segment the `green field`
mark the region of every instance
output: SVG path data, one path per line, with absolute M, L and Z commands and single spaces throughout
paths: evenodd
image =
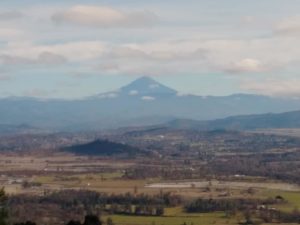
M 276 208 L 283 211 L 290 212 L 294 210 L 295 209 L 300 209 L 300 192 L 296 192 L 278 191 L 269 190 L 264 192 L 263 193 L 265 197 L 271 197 L 273 198 L 279 195 L 283 197 L 287 202 L 287 203 L 280 204 L 276 206 Z
M 112 218 L 113 222 L 118 225 L 155 225 L 180 225 L 185 223 L 188 225 L 194 224 L 195 225 L 200 225 L 215 224 L 219 225 L 226 224 L 238 224 L 237 218 L 226 218 L 224 213 L 205 213 L 201 214 L 184 215 L 184 214 L 177 216 L 162 216 L 158 217 L 152 216 L 135 216 L 115 215 L 103 217 L 105 222 L 108 217 Z

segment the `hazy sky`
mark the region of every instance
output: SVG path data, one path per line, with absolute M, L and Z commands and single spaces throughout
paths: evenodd
M 225 95 L 242 92 L 263 94 L 300 96 L 300 0 L 254 0 L 250 1 L 234 0 L 110 0 L 103 1 L 81 0 L 1 0 L 0 5 L 0 96 L 23 96 L 75 98 L 113 90 L 141 76 L 150 76 L 184 93 L 192 93 L 202 95 Z

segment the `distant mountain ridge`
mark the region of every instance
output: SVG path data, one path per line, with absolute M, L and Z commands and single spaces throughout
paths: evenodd
M 30 133 L 40 131 L 40 130 L 34 127 L 32 127 L 26 124 L 13 125 L 7 124 L 0 124 L 0 135 L 3 134 L 13 134 L 20 133 L 18 134 L 26 133 Z
M 250 115 L 234 116 L 223 119 L 220 119 L 208 121 L 184 120 L 184 119 L 173 120 L 167 123 L 166 127 L 181 129 L 211 130 L 223 130 L 221 129 L 230 130 L 242 130 L 265 129 L 269 129 L 292 128 L 300 128 L 300 111 L 292 111 L 294 112 L 289 112 L 277 114 L 272 113 L 255 115 Z
M 290 98 L 275 98 L 266 96 L 241 94 L 226 96 L 211 96 L 179 95 L 177 91 L 162 84 L 148 77 L 142 77 L 115 91 L 101 94 L 78 100 L 59 100 L 55 99 L 43 100 L 35 98 L 20 97 L 6 98 L 0 99 L 0 124 L 8 124 L 13 126 L 21 124 L 28 124 L 34 127 L 63 131 L 96 130 L 115 128 L 130 126 L 144 126 L 164 123 L 173 119 L 180 118 L 185 118 L 195 120 L 212 120 L 232 116 L 248 114 L 281 113 L 285 111 L 291 111 L 300 110 L 300 101 Z

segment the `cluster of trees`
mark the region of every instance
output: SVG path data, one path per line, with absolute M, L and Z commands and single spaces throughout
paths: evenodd
M 269 223 L 275 222 L 280 223 L 300 223 L 300 213 L 297 209 L 292 212 L 282 212 L 270 207 L 273 204 L 278 203 L 278 201 L 285 201 L 278 195 L 275 199 L 260 199 L 196 199 L 185 206 L 186 211 L 190 213 L 199 212 L 205 213 L 206 212 L 222 211 L 235 213 L 237 211 L 243 212 L 245 219 L 245 224 L 253 224 L 253 218 L 259 219 L 264 222 Z M 164 206 L 173 204 L 174 202 L 170 201 L 170 194 L 162 194 L 153 197 L 145 195 L 134 196 L 129 194 L 123 195 L 106 195 L 106 201 L 111 203 L 109 210 L 113 213 L 119 213 L 141 215 L 153 215 L 160 216 L 164 214 Z M 66 202 L 66 199 L 70 199 L 64 207 L 66 207 L 72 200 L 74 204 L 88 204 L 89 200 L 91 205 L 98 201 L 91 201 L 93 195 L 95 197 L 102 194 L 86 191 L 61 191 L 38 200 L 43 203 L 50 200 L 50 204 Z M 7 208 L 10 208 L 7 196 L 2 188 L 0 191 L 0 225 L 8 225 L 8 213 Z M 99 217 L 94 215 L 100 215 L 99 211 L 97 214 L 88 214 L 85 218 L 82 224 L 79 219 L 72 219 L 68 222 L 64 222 L 61 224 L 72 225 L 101 225 L 103 224 Z M 20 225 L 37 225 L 32 218 L 31 220 L 24 222 L 15 222 L 9 224 Z M 112 219 L 108 218 L 106 222 L 107 225 L 114 225 Z M 159 202 L 163 204 L 157 206 L 153 206 L 150 203 Z M 20 204 L 28 199 L 24 198 L 14 202 L 19 202 Z M 135 203 L 137 202 L 144 203 L 132 206 L 131 203 Z M 68 198 L 72 195 L 78 193 L 78 198 L 73 195 L 73 198 Z M 116 204 L 112 201 L 116 201 L 124 204 Z M 75 218 L 69 215 L 65 219 Z M 87 197 L 88 198 L 86 202 L 82 201 Z M 40 217 L 41 213 L 36 216 Z M 79 216 L 82 218 L 83 214 Z M 84 211 L 86 214 L 87 210 Z
M 71 190 L 67 191 L 58 192 L 43 198 L 39 199 L 32 197 L 27 196 L 27 198 L 23 199 L 24 195 L 20 198 L 13 197 L 9 204 L 21 204 L 27 201 L 33 201 L 31 202 L 39 201 L 42 203 L 48 202 L 49 204 L 58 203 L 63 207 L 70 207 L 69 203 L 70 204 L 87 204 L 90 206 L 96 204 L 101 197 L 104 197 L 104 202 L 110 204 L 109 210 L 111 213 L 130 214 L 151 216 L 160 216 L 164 214 L 164 205 L 169 205 L 175 203 L 170 200 L 170 194 L 161 194 L 153 197 L 146 195 L 142 195 L 134 196 L 130 194 L 120 195 L 111 195 L 99 194 L 95 192 L 87 191 L 75 191 Z M 0 225 L 7 225 L 8 214 L 7 211 L 7 198 L 3 189 L 1 189 L 0 194 Z M 82 224 L 79 220 L 71 220 L 65 225 L 102 225 L 101 220 L 97 216 L 89 215 L 84 217 L 86 218 Z M 25 222 L 16 222 L 12 224 L 16 225 L 36 225 L 33 219 Z M 111 218 L 108 218 L 107 225 L 112 225 L 114 224 Z M 150 203 L 160 203 L 160 205 L 156 206 L 151 205 Z M 136 203 L 139 202 L 139 205 L 132 206 L 131 203 Z M 78 194 L 75 199 L 73 194 Z M 116 201 L 120 204 L 115 204 Z
M 98 216 L 92 215 L 87 215 L 87 217 L 86 215 L 83 223 L 79 222 L 81 221 L 75 220 L 71 220 L 65 225 L 102 225 L 102 221 L 100 220 Z M 27 222 L 22 222 L 16 223 L 13 225 L 36 225 L 36 223 L 31 221 L 25 221 Z M 107 225 L 113 225 L 112 219 L 110 223 L 107 223 Z
M 8 199 L 4 191 L 4 189 L 1 189 L 0 192 L 0 225 L 7 225 L 8 223 L 8 215 L 9 217 L 8 210 L 9 206 L 7 205 Z M 71 220 L 65 225 L 102 225 L 102 222 L 98 216 L 92 215 L 86 215 L 83 223 L 82 223 L 78 220 Z M 25 222 L 18 222 L 12 223 L 15 225 L 36 225 L 36 223 L 31 221 L 32 220 L 29 220 Z M 113 225 L 113 221 L 109 218 L 107 222 L 107 225 Z M 40 214 L 39 217 L 41 216 Z
M 296 209 L 292 212 L 284 212 L 270 208 L 266 207 L 265 209 L 260 210 L 254 214 L 259 218 L 266 223 L 270 223 L 274 222 L 281 223 L 300 223 L 300 212 Z
M 5 194 L 4 189 L 1 189 L 0 192 L 0 225 L 6 225 L 8 215 L 7 212 L 6 206 L 7 202 L 7 198 Z
M 197 152 L 265 152 L 268 150 L 276 148 L 280 149 L 297 148 L 300 144 L 300 139 L 295 137 L 281 136 L 277 135 L 259 134 L 225 130 L 200 131 L 192 130 L 183 130 L 161 129 L 156 131 L 148 130 L 129 132 L 115 138 L 116 140 L 120 140 L 125 143 L 129 143 L 134 146 L 137 146 L 142 149 L 147 149 L 151 151 L 156 150 L 163 155 L 186 156 L 190 156 Z M 160 135 L 165 137 L 162 139 L 154 138 Z M 173 139 L 177 136 L 176 140 Z
M 42 184 L 38 182 L 31 182 L 25 181 L 23 182 L 22 183 L 22 188 L 27 188 L 36 187 L 40 187 Z
M 300 212 L 296 209 L 292 212 L 286 212 L 280 211 L 272 207 L 272 205 L 278 203 L 279 201 L 283 202 L 286 201 L 278 196 L 273 199 L 236 199 L 197 199 L 191 202 L 185 206 L 185 210 L 189 213 L 203 213 L 219 211 L 225 211 L 229 215 L 233 215 L 237 212 L 242 212 L 244 216 L 245 220 L 245 224 L 253 224 L 254 218 L 259 220 L 265 223 L 300 223 Z
M 109 213 L 114 214 L 122 214 L 131 215 L 150 216 L 162 216 L 164 213 L 164 206 L 162 205 L 141 205 L 143 204 L 137 205 L 133 205 L 129 204 L 123 205 L 112 204 L 107 210 Z
M 79 222 L 81 221 L 76 221 L 72 220 L 67 223 L 67 225 L 102 225 L 102 221 L 100 220 L 98 216 L 92 215 L 87 215 L 87 217 L 86 215 L 83 223 Z M 113 225 L 111 224 L 113 223 L 109 224 L 109 225 Z
M 279 202 L 278 201 L 277 199 L 267 199 L 263 200 L 259 199 L 204 199 L 200 198 L 193 201 L 185 206 L 185 210 L 189 213 L 193 213 L 197 212 L 204 213 L 218 211 L 229 211 L 234 212 L 238 210 L 240 211 L 257 209 L 259 205 L 271 205 Z
M 187 155 L 179 160 L 169 159 L 168 161 L 165 157 L 163 163 L 159 164 L 150 160 L 142 165 L 137 165 L 126 170 L 123 177 L 126 179 L 139 179 L 154 178 L 158 177 L 164 179 L 172 180 L 185 179 L 193 179 L 215 177 L 220 176 L 224 177 L 238 174 L 252 176 L 258 176 L 300 184 L 300 175 L 299 171 L 300 159 L 300 151 L 294 148 L 293 151 L 271 152 L 266 153 L 241 155 L 237 154 L 233 155 L 223 155 L 205 156 L 205 152 L 199 152 L 198 156 L 202 158 L 205 161 L 210 163 L 204 164 L 192 159 Z
M 156 195 L 136 194 L 129 193 L 125 194 L 108 194 L 85 190 L 64 190 L 44 195 L 46 196 L 37 196 L 21 195 L 11 196 L 9 200 L 10 214 L 12 218 L 17 218 L 24 221 L 27 218 L 38 223 L 45 223 L 37 216 L 41 214 L 47 214 L 49 218 L 56 218 L 66 222 L 64 218 L 69 218 L 78 219 L 87 214 L 93 214 L 98 215 L 104 212 L 114 214 L 148 215 L 157 216 L 163 215 L 165 207 L 172 207 L 182 204 L 182 200 L 180 196 L 162 192 Z M 33 208 L 35 209 L 33 213 Z M 53 224 L 57 221 L 54 221 Z
M 228 156 L 222 156 L 222 158 L 216 159 L 210 162 L 207 166 L 207 171 L 210 171 L 211 174 L 220 175 L 226 175 L 241 174 L 251 176 L 256 176 L 267 177 L 284 181 L 296 183 L 300 183 L 299 163 L 300 159 L 300 151 L 295 152 L 281 153 L 272 154 L 272 153 L 259 154 L 243 156 L 242 155 Z
M 168 192 L 164 193 L 162 192 L 156 195 L 138 194 L 127 193 L 125 194 L 110 194 L 102 193 L 86 190 L 62 190 L 64 191 L 52 192 L 54 193 L 39 198 L 38 201 L 42 203 L 52 203 L 66 206 L 77 205 L 103 205 L 103 206 L 115 204 L 120 205 L 152 205 L 175 206 L 180 204 L 182 200 L 180 196 L 172 194 Z M 15 196 L 14 200 L 16 201 L 19 199 Z

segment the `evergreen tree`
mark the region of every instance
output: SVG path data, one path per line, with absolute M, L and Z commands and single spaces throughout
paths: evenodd
M 3 188 L 1 189 L 0 190 L 0 225 L 5 225 L 7 224 L 7 220 L 6 222 L 8 216 L 6 206 L 7 201 L 7 197 Z
M 98 216 L 92 215 L 87 215 L 86 217 L 85 215 L 85 220 L 83 224 L 84 225 L 102 225 L 102 223 L 99 218 Z
M 109 225 L 114 225 L 113 220 L 109 217 L 108 216 L 106 224 Z

